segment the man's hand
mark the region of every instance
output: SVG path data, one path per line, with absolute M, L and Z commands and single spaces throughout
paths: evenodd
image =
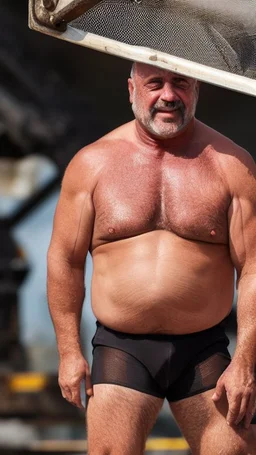
M 219 401 L 225 392 L 226 393 L 228 404 L 228 411 L 226 419 L 228 425 L 238 425 L 242 423 L 244 427 L 248 429 L 249 427 L 256 408 L 256 384 L 254 371 L 244 362 L 233 359 L 231 363 L 219 379 L 216 386 L 215 392 L 212 398 L 215 402 Z
M 74 354 L 69 354 L 61 358 L 59 368 L 59 383 L 63 397 L 68 401 L 79 408 L 83 408 L 80 391 L 81 381 L 85 379 L 86 389 L 86 395 L 91 396 L 93 392 L 91 381 L 90 371 L 88 363 L 80 353 L 76 353 Z

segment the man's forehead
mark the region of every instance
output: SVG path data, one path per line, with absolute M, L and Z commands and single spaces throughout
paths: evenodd
M 147 78 L 152 76 L 173 77 L 181 77 L 187 80 L 193 81 L 194 79 L 190 77 L 164 69 L 151 65 L 137 62 L 134 69 L 136 74 L 140 77 L 143 78 Z

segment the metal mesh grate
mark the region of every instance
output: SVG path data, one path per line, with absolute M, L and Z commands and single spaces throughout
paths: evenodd
M 256 79 L 256 0 L 233 0 L 228 3 L 229 9 L 218 0 L 213 1 L 177 0 L 103 0 L 91 9 L 70 24 L 75 28 L 127 44 L 146 47 L 218 69 Z

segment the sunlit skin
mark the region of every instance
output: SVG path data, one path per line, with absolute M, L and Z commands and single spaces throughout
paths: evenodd
M 63 396 L 74 405 L 81 407 L 80 384 L 85 377 L 87 393 L 90 397 L 87 417 L 88 427 L 89 455 L 117 454 L 140 455 L 146 438 L 162 404 L 162 399 L 113 384 L 98 384 L 92 388 L 89 365 L 82 353 L 80 335 L 80 319 L 85 292 L 84 285 L 84 271 L 87 252 L 91 252 L 93 263 L 91 302 L 93 311 L 97 319 L 108 328 L 131 334 L 188 334 L 201 331 L 220 323 L 231 311 L 234 294 L 234 267 L 238 278 L 238 333 L 236 350 L 232 362 L 219 379 L 216 389 L 170 404 L 172 410 L 183 433 L 193 449 L 193 455 L 256 455 L 256 445 L 250 423 L 256 404 L 255 370 L 256 358 L 256 319 L 255 304 L 256 280 L 256 166 L 247 152 L 227 138 L 196 119 L 194 115 L 200 84 L 195 80 L 144 64 L 135 64 L 127 85 L 135 119 L 79 151 L 68 166 L 63 180 L 61 193 L 55 215 L 53 233 L 48 254 L 48 294 L 50 311 L 54 324 L 60 358 L 59 381 Z M 109 424 L 106 432 L 104 422 Z
M 131 77 L 128 81 L 128 85 L 130 96 L 130 100 L 135 117 L 139 125 L 145 130 L 146 134 L 150 133 L 153 136 L 160 139 L 171 139 L 183 132 L 194 119 L 195 111 L 198 98 L 199 84 L 196 80 L 164 70 L 157 68 L 152 71 L 152 67 L 145 65 L 134 64 L 134 67 L 131 73 Z

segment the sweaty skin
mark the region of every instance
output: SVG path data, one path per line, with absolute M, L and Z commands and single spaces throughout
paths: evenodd
M 221 151 L 224 147 L 224 138 L 200 123 L 195 122 L 186 155 L 178 156 L 169 151 L 160 152 L 140 147 L 135 123 L 131 122 L 104 139 L 104 149 L 110 150 L 93 195 L 95 211 L 94 230 L 91 245 L 94 268 L 92 284 L 92 306 L 97 319 L 106 326 L 116 330 L 133 333 L 168 333 L 175 334 L 196 332 L 215 325 L 227 316 L 232 306 L 234 283 L 234 272 L 229 250 L 228 221 L 227 215 L 231 200 L 225 173 L 214 149 L 214 145 Z
M 228 423 L 239 423 L 245 416 L 247 428 L 255 408 L 256 396 L 254 376 L 256 353 L 255 295 L 256 289 L 256 200 L 255 165 L 249 154 L 231 141 L 194 118 L 198 89 L 197 81 L 144 65 L 137 66 L 135 76 L 129 79 L 129 91 L 135 120 L 118 128 L 96 142 L 82 149 L 71 162 L 66 171 L 55 216 L 53 233 L 48 255 L 48 291 L 50 311 L 55 327 L 60 358 L 59 380 L 63 396 L 76 405 L 81 406 L 79 387 L 81 379 L 86 375 L 88 395 L 92 394 L 88 364 L 82 354 L 79 329 L 84 292 L 84 270 L 86 254 L 90 251 L 93 261 L 93 271 L 91 295 L 93 312 L 98 320 L 107 327 L 129 333 L 186 334 L 203 330 L 218 324 L 230 313 L 234 294 L 234 268 L 238 278 L 238 331 L 237 348 L 232 363 L 218 383 L 214 398 L 217 402 L 226 390 L 229 404 Z

